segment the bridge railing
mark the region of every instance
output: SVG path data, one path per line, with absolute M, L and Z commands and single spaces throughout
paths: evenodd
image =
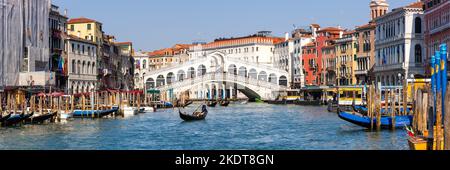
M 213 73 L 209 73 L 202 76 L 199 76 L 191 79 L 187 79 L 182 81 L 173 82 L 172 84 L 159 87 L 158 89 L 163 90 L 161 91 L 166 91 L 170 89 L 177 89 L 190 86 L 191 85 L 197 84 L 208 81 L 229 81 L 238 83 L 242 83 L 245 87 L 245 85 L 250 85 L 271 89 L 274 91 L 281 90 L 285 90 L 288 88 L 285 86 L 283 86 L 273 83 L 252 78 L 243 76 L 235 75 Z

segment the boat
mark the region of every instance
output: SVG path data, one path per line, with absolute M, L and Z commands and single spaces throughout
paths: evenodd
M 385 116 L 381 116 L 381 128 L 385 129 L 398 128 L 403 128 L 406 126 L 411 126 L 413 118 L 413 116 L 396 116 L 395 119 L 395 125 L 392 124 L 392 117 Z M 358 114 L 353 114 L 346 112 L 341 111 L 339 114 L 339 117 L 344 120 L 354 124 L 360 126 L 367 128 L 371 128 L 371 118 L 369 117 Z M 375 117 L 373 120 L 373 125 L 377 125 L 377 120 Z
M 297 100 L 299 101 L 295 101 L 295 105 L 306 106 L 321 106 L 321 101 L 317 100 L 308 101 L 304 100 L 303 101 L 301 100 Z
M 57 112 L 54 112 L 50 113 L 44 114 L 37 116 L 31 117 L 27 119 L 25 119 L 25 123 L 28 124 L 39 124 L 43 123 L 48 120 L 54 118 L 57 114 Z
M 368 115 L 368 108 L 367 107 L 352 105 L 354 106 L 352 106 L 354 111 L 359 113 L 363 115 Z
M 410 150 L 423 150 L 421 151 L 428 150 L 437 150 L 437 141 L 435 137 L 437 133 L 436 126 L 434 126 L 433 129 L 433 137 L 427 137 L 429 136 L 429 132 L 430 131 L 426 130 L 423 135 L 415 135 L 415 134 L 412 129 L 408 129 L 408 134 L 409 138 L 408 139 L 408 143 Z M 441 142 L 441 146 L 440 146 L 439 150 L 444 150 L 444 142 Z M 444 134 L 444 128 L 441 128 L 440 134 Z
M 215 106 L 219 103 L 216 101 L 211 101 L 213 102 L 208 102 L 207 106 L 210 107 L 217 107 Z
M 144 108 L 144 113 L 156 112 L 156 108 L 152 107 L 142 107 L 143 110 Z
M 16 114 L 12 115 L 7 119 L 3 122 L 2 121 L 2 126 L 12 126 L 17 124 L 20 123 L 26 119 L 27 119 L 33 116 L 34 112 L 27 114 L 21 113 L 23 114 Z
M 75 110 L 73 113 L 73 118 L 101 118 L 109 115 L 118 111 L 118 108 L 112 108 L 114 109 L 104 110 Z
M 288 103 L 288 101 L 286 100 L 270 100 L 272 101 L 267 101 L 268 104 L 279 105 L 287 105 Z
M 185 121 L 193 121 L 204 120 L 206 117 L 208 113 L 207 106 L 205 105 L 202 106 L 202 111 L 200 112 L 195 112 L 191 115 L 189 115 L 185 113 L 181 112 L 181 110 L 179 110 L 179 112 L 180 118 L 184 120 Z
M 12 114 L 13 113 L 10 113 L 4 116 L 2 115 L 0 115 L 0 123 L 1 123 L 10 118 Z
M 125 106 L 123 109 L 123 116 L 126 117 L 134 116 L 134 115 L 138 114 L 139 111 L 136 109 L 138 108 Z
M 224 107 L 225 107 L 229 106 L 230 102 L 228 101 L 224 101 L 220 102 L 220 105 Z

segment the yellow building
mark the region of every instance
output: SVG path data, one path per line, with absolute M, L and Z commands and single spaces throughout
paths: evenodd
M 103 36 L 102 23 L 99 22 L 91 19 L 85 18 L 73 18 L 75 19 L 70 19 L 68 22 L 68 34 L 71 35 L 76 36 L 83 39 L 91 41 L 99 45 L 103 43 Z
M 358 45 L 356 36 L 355 31 L 351 31 L 349 32 L 345 32 L 342 38 L 336 40 L 336 64 L 337 78 L 338 86 L 343 86 L 354 85 L 358 82 L 356 82 L 355 70 L 357 66 L 357 62 L 355 62 L 355 61 L 357 54 Z

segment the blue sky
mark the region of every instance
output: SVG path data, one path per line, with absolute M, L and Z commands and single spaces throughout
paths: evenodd
M 369 4 L 371 0 L 125 0 L 53 0 L 54 4 L 60 6 L 61 10 L 68 9 L 69 18 L 80 17 L 85 17 L 97 20 L 103 23 L 105 32 L 116 36 L 118 41 L 133 41 L 135 49 L 148 51 L 172 46 L 177 43 L 191 43 L 195 41 L 211 41 L 219 37 L 233 37 L 249 35 L 261 30 L 271 30 L 275 36 L 281 36 L 286 32 L 290 32 L 294 25 L 301 27 L 307 26 L 311 23 L 316 23 L 322 26 L 341 26 L 350 29 L 368 22 L 370 14 Z M 392 9 L 403 6 L 416 1 L 417 0 L 388 0 Z

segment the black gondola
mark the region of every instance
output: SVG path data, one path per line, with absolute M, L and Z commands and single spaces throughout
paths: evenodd
M 217 101 L 214 101 L 210 102 L 206 105 L 209 107 L 217 107 L 215 106 L 219 103 Z
M 181 112 L 181 110 L 179 110 L 180 118 L 184 120 L 185 121 L 191 121 L 204 120 L 206 117 L 208 113 L 207 107 L 208 106 L 204 105 L 202 107 L 202 112 L 196 112 L 191 115 L 189 115 L 185 113 Z
M 10 113 L 5 116 L 0 115 L 0 123 L 4 122 L 5 121 L 11 117 L 12 113 Z
M 6 120 L 2 123 L 2 126 L 12 126 L 18 124 L 31 117 L 34 115 L 34 112 L 33 112 L 29 114 L 25 114 L 23 113 L 19 115 L 16 115 L 12 116 Z
M 219 104 L 224 107 L 225 107 L 229 106 L 230 102 L 228 101 L 223 101 Z
M 31 117 L 25 120 L 25 123 L 28 124 L 41 124 L 50 119 L 54 118 L 57 114 L 57 112 L 52 112 L 54 113 L 49 113 L 41 115 L 35 117 Z

